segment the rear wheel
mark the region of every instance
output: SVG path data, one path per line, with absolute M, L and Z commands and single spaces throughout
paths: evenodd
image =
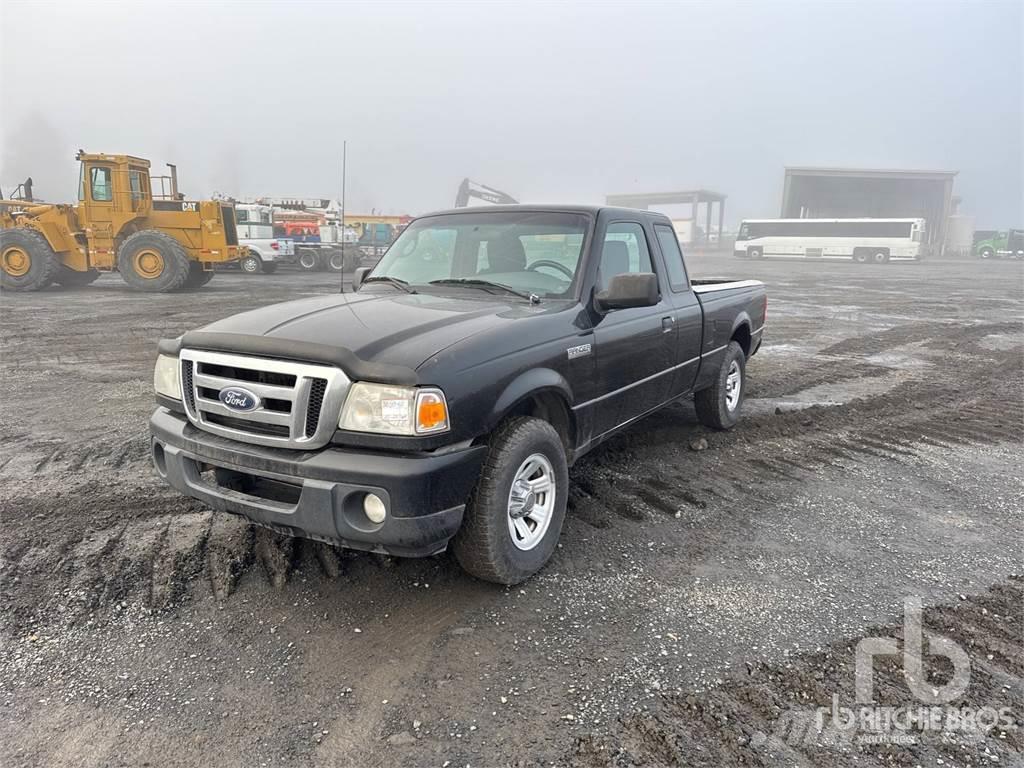
M 205 270 L 202 263 L 192 261 L 189 265 L 189 273 L 185 282 L 179 290 L 185 292 L 199 289 L 211 281 L 215 273 L 211 270 Z
M 299 267 L 304 271 L 318 271 L 321 267 L 319 256 L 317 252 L 310 249 L 303 249 L 299 251 L 298 262 Z
M 454 553 L 463 569 L 480 579 L 507 585 L 519 583 L 535 573 L 545 565 L 555 550 L 564 518 L 568 494 L 568 471 L 565 451 L 560 437 L 551 424 L 540 419 L 520 417 L 507 421 L 491 437 L 489 450 L 480 477 L 467 506 L 461 527 L 453 541 Z
M 745 389 L 745 367 L 746 357 L 741 346 L 734 341 L 728 345 L 715 380 L 711 387 L 700 391 L 695 394 L 694 400 L 697 417 L 703 425 L 716 429 L 723 430 L 732 428 L 738 421 Z
M 871 259 L 873 263 L 878 264 L 883 264 L 887 263 L 889 259 L 889 255 L 888 251 L 882 250 L 877 250 L 872 253 Z
M 62 264 L 54 278 L 54 282 L 66 287 L 78 287 L 90 284 L 96 280 L 101 275 L 97 270 L 93 269 L 82 271 L 75 270 Z
M 184 287 L 192 271 L 191 263 L 183 246 L 167 234 L 152 230 L 143 230 L 127 237 L 118 250 L 118 268 L 124 281 L 133 289 L 148 292 L 165 292 L 178 290 Z
M 251 252 L 250 252 L 240 260 L 240 267 L 242 271 L 248 274 L 257 274 L 263 271 L 264 264 L 261 258 L 257 255 Z
M 46 287 L 54 280 L 62 266 L 59 258 L 41 234 L 28 228 L 15 228 L 0 231 L 0 284 L 5 290 L 18 291 L 36 291 Z
M 870 261 L 871 255 L 869 251 L 863 250 L 856 250 L 853 257 L 855 262 L 862 264 L 866 264 Z

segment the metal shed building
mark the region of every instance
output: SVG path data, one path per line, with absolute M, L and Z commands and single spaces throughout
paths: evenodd
M 786 167 L 781 212 L 781 218 L 844 218 L 867 217 L 887 218 L 918 217 L 927 219 L 926 242 L 937 250 L 945 243 L 948 220 L 952 210 L 952 187 L 957 171 L 936 171 L 803 167 Z

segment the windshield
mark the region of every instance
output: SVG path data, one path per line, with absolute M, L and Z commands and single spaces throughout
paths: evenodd
M 565 298 L 572 295 L 589 218 L 582 214 L 554 212 L 495 212 L 491 213 L 462 213 L 429 217 L 415 221 L 402 233 L 368 277 L 392 277 L 414 286 L 419 290 L 435 281 L 456 280 L 484 280 L 540 297 Z

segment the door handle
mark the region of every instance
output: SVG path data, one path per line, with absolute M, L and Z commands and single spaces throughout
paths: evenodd
M 662 318 L 662 326 L 663 332 L 669 332 L 673 330 L 674 326 L 675 320 L 673 316 L 667 316 Z

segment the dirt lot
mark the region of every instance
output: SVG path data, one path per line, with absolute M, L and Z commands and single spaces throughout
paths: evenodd
M 709 433 L 697 424 L 689 402 L 672 407 L 598 449 L 572 469 L 571 512 L 551 566 L 520 588 L 502 589 L 464 577 L 449 556 L 401 562 L 282 538 L 212 513 L 166 489 L 149 469 L 147 427 L 156 340 L 246 308 L 333 289 L 331 276 L 222 274 L 198 295 L 129 294 L 114 277 L 86 289 L 1 297 L 0 501 L 3 523 L 0 761 L 6 766 L 227 765 L 434 766 L 571 765 L 1013 765 L 1023 760 L 1022 557 L 1024 394 L 1024 268 L 1021 264 L 949 262 L 882 266 L 749 263 L 708 255 L 691 260 L 695 276 L 751 276 L 767 281 L 770 299 L 765 346 L 751 363 L 746 417 L 731 433 Z M 954 703 L 1011 708 L 1011 720 L 977 740 L 922 738 L 910 746 L 839 745 L 779 738 L 778 721 L 788 711 L 853 699 L 853 648 L 858 637 L 899 635 L 906 596 L 924 600 L 926 629 L 955 640 L 971 657 L 971 687 Z M 911 701 L 896 662 L 875 671 L 885 704 Z M 926 666 L 941 679 L 944 669 L 931 656 Z

